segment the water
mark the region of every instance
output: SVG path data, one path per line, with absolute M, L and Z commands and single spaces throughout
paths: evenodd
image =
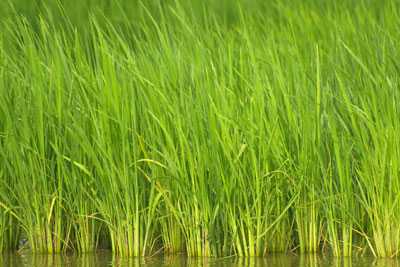
M 4 254 L 0 259 L 0 266 L 14 267 L 12 266 L 23 267 L 27 266 L 38 267 L 59 267 L 64 266 L 103 267 L 107 266 L 130 267 L 138 266 L 153 267 L 168 267 L 193 266 L 198 267 L 202 266 L 211 267 L 237 267 L 242 266 L 259 267 L 263 266 L 272 267 L 337 267 L 341 266 L 346 267 L 364 267 L 368 266 L 385 267 L 400 267 L 400 260 L 390 259 L 376 259 L 368 257 L 357 257 L 340 259 L 323 257 L 316 255 L 299 256 L 291 255 L 275 255 L 262 258 L 226 258 L 222 259 L 198 258 L 179 257 L 181 256 L 168 257 L 136 258 L 124 259 L 113 257 L 110 253 L 104 252 L 103 253 L 89 254 L 80 256 L 64 255 L 65 256 L 58 255 L 54 256 L 48 255 L 36 255 L 26 254 L 22 255 L 14 254 Z

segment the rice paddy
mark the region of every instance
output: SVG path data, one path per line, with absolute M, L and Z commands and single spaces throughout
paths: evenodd
M 371 255 L 378 257 L 396 257 L 400 249 L 400 2 L 393 0 L 289 1 L 237 0 L 61 1 L 38 1 L 16 0 L 0 2 L 0 251 L 19 250 L 21 241 L 26 239 L 28 249 L 34 253 L 84 253 L 106 248 L 123 257 L 182 254 L 201 257 L 244 256 L 263 256 L 273 253 L 327 253 L 336 256 Z

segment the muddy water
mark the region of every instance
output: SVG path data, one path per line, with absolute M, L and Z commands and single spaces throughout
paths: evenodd
M 210 259 L 190 258 L 181 256 L 167 257 L 138 258 L 122 259 L 117 257 L 113 257 L 110 253 L 102 252 L 104 253 L 91 254 L 76 256 L 71 255 L 65 256 L 34 255 L 28 254 L 20 255 L 12 253 L 1 255 L 0 262 L 0 266 L 18 266 L 51 267 L 72 266 L 95 267 L 117 266 L 126 267 L 140 266 L 151 267 L 164 267 L 169 266 L 174 267 L 187 266 L 191 267 L 194 266 L 198 267 L 202 266 L 219 267 L 237 267 L 242 266 L 259 267 L 263 266 L 272 267 L 337 267 L 341 266 L 346 267 L 365 267 L 369 266 L 384 267 L 400 267 L 400 260 L 388 259 L 377 259 L 366 257 L 357 257 L 340 259 L 323 257 L 315 255 L 302 256 L 290 255 L 276 255 L 263 258 L 252 258 L 248 259 L 238 258 Z

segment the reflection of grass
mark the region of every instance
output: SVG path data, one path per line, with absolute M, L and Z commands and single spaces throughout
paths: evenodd
M 277 1 L 153 1 L 67 1 L 61 8 L 52 2 L 35 4 L 31 1 L 19 0 L 12 6 L 0 2 L 2 30 L 0 39 L 0 250 L 16 249 L 21 238 L 26 237 L 33 252 L 55 253 L 68 251 L 89 252 L 101 248 L 111 248 L 115 254 L 126 256 L 185 253 L 191 256 L 258 256 L 273 252 L 299 251 L 303 253 L 328 251 L 340 257 L 368 251 L 378 257 L 397 256 L 400 248 L 400 187 L 399 60 L 398 1 L 353 1 L 325 2 L 313 0 L 284 3 Z

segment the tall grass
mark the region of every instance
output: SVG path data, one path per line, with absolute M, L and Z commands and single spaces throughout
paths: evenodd
M 71 251 L 82 253 L 108 247 L 116 254 L 126 256 L 185 253 L 191 256 L 261 256 L 267 253 L 297 251 L 304 253 L 327 251 L 337 256 L 371 253 L 378 257 L 397 256 L 400 248 L 400 202 L 399 79 L 400 39 L 397 1 L 295 1 L 284 3 L 277 1 L 137 1 L 45 1 L 38 3 L 21 0 L 13 3 L 1 3 L 0 66 L 0 250 L 17 249 L 19 241 L 26 238 L 33 252 L 57 253 Z

